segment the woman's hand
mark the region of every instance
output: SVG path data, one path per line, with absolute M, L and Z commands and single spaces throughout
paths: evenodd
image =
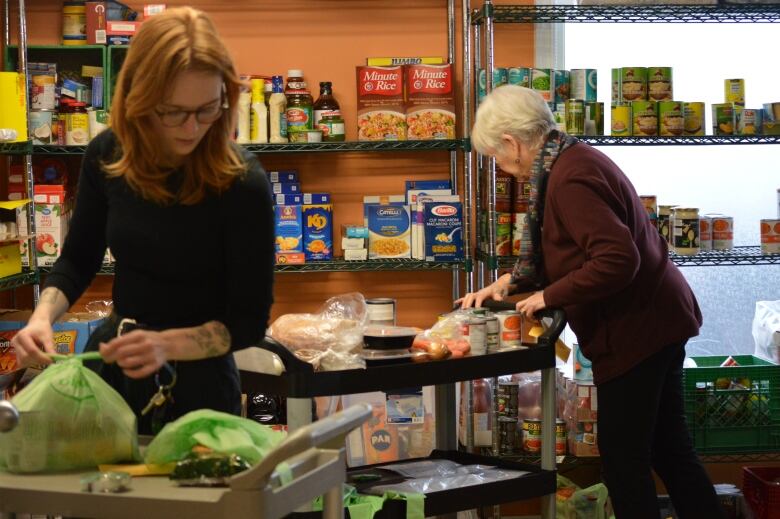
M 535 319 L 534 314 L 538 311 L 546 308 L 546 304 L 544 300 L 543 291 L 537 291 L 529 297 L 516 303 L 516 310 L 521 313 L 524 314 L 527 319 Z
M 505 274 L 490 285 L 476 292 L 472 292 L 467 294 L 462 298 L 455 301 L 454 304 L 460 304 L 462 308 L 477 307 L 481 307 L 483 302 L 487 299 L 491 298 L 496 301 L 502 301 L 508 294 L 508 289 L 511 279 L 511 274 Z
M 148 377 L 160 369 L 168 359 L 171 346 L 169 339 L 161 332 L 137 329 L 113 339 L 106 343 L 100 343 L 100 353 L 106 363 L 116 362 L 127 377 L 137 379 Z
M 49 365 L 52 361 L 45 353 L 56 353 L 54 343 L 52 326 L 48 320 L 42 319 L 30 319 L 27 325 L 16 334 L 10 342 L 13 347 L 17 358 L 17 362 L 20 368 L 24 368 L 37 365 Z

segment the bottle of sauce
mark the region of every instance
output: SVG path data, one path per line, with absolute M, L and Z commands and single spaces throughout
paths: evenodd
M 270 138 L 270 143 L 284 143 L 288 142 L 287 133 L 287 117 L 286 113 L 287 99 L 283 87 L 283 81 L 282 76 L 273 76 L 272 81 L 272 93 L 269 99 Z
M 286 110 L 287 120 L 287 129 L 290 142 L 306 142 L 306 131 L 314 129 L 313 112 L 313 98 L 311 94 L 307 89 L 307 85 L 303 78 L 303 71 L 296 69 L 292 69 L 288 71 L 287 84 L 285 90 L 285 94 L 287 98 L 287 106 Z
M 313 107 L 314 113 L 314 123 L 317 128 L 323 117 L 330 116 L 335 116 L 340 117 L 341 113 L 339 105 L 333 95 L 332 86 L 332 82 L 328 81 L 324 82 L 320 82 L 320 94 Z
M 252 88 L 250 113 L 251 115 L 250 138 L 250 143 L 268 143 L 268 111 L 264 99 L 264 79 L 252 79 Z

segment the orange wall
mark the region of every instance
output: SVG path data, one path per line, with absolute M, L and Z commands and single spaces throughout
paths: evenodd
M 447 55 L 446 1 L 442 0 L 386 0 L 367 2 L 348 0 L 241 0 L 231 1 L 167 1 L 167 6 L 192 5 L 211 14 L 240 71 L 251 74 L 286 74 L 289 68 L 302 68 L 311 88 L 316 89 L 319 81 L 330 80 L 347 122 L 347 139 L 355 139 L 355 66 L 363 64 L 368 56 Z M 369 194 L 401 194 L 405 179 L 449 178 L 449 152 L 436 151 L 420 153 L 264 155 L 260 157 L 267 169 L 299 169 L 305 190 L 331 192 L 335 205 L 335 224 L 361 221 L 362 196 Z M 287 312 L 314 311 L 328 296 L 356 290 L 370 297 L 386 296 L 398 299 L 398 323 L 421 326 L 429 326 L 437 315 L 451 307 L 451 274 L 445 270 L 432 272 L 322 273 L 281 273 L 276 278 L 274 317 Z M 61 30 L 61 2 L 57 0 L 38 0 L 28 3 L 28 31 L 30 44 L 57 44 Z M 533 34 L 531 28 L 497 27 L 497 64 L 501 66 L 530 64 L 533 54 Z M 111 278 L 100 277 L 78 304 L 110 296 Z M 18 306 L 29 305 L 29 295 L 20 289 Z M 142 2 L 128 2 L 133 8 L 142 8 Z M 456 48 L 461 49 L 459 21 Z M 460 71 L 456 96 L 460 102 Z

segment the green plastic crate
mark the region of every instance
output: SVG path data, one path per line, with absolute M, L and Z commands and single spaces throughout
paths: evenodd
M 780 366 L 750 355 L 734 355 L 739 366 L 719 367 L 729 357 L 721 356 L 693 357 L 697 364 L 697 368 L 685 368 L 684 373 L 684 396 L 687 423 L 697 451 L 701 453 L 739 453 L 780 451 Z

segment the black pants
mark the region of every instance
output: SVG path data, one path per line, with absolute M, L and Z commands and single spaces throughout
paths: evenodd
M 602 461 L 603 476 L 611 497 L 617 519 L 658 519 L 660 515 L 656 490 L 651 470 L 655 470 L 666 486 L 676 512 L 681 519 L 723 519 L 724 515 L 711 482 L 696 454 L 686 424 L 683 399 L 682 366 L 685 354 L 684 343 L 666 347 L 621 376 L 598 386 L 598 443 Z

